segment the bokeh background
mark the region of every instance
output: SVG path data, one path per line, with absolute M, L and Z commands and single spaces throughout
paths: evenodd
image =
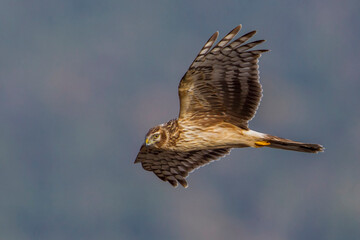
M 253 240 L 360 239 L 360 164 L 359 160 L 360 114 L 360 59 L 360 4 L 359 0 L 266 1 L 250 0 L 238 1 L 135 1 L 1 0 L 0 8 L 0 240 L 77 239 L 249 239 Z M 261 81 L 264 89 L 264 96 L 256 117 L 249 125 L 253 129 L 297 140 L 324 144 L 326 151 L 320 154 L 308 154 L 270 149 L 236 149 L 222 161 L 213 163 L 189 175 L 189 189 L 174 188 L 133 163 L 148 128 L 178 116 L 177 86 L 180 79 L 206 40 L 218 29 L 222 37 L 239 23 L 243 24 L 242 34 L 255 29 L 259 31 L 254 39 L 267 39 L 261 47 L 273 50 L 260 58 Z

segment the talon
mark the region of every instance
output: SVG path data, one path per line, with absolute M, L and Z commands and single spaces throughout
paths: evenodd
M 270 145 L 270 142 L 264 141 L 257 141 L 259 142 L 255 142 L 256 147 L 262 147 Z

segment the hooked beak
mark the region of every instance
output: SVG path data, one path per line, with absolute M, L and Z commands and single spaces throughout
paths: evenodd
M 146 146 L 150 145 L 149 144 L 149 139 L 147 137 L 145 141 Z

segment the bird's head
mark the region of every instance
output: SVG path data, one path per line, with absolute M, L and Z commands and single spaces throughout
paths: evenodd
M 159 148 L 165 144 L 167 140 L 167 136 L 166 129 L 161 125 L 160 125 L 150 129 L 148 133 L 146 134 L 145 141 L 146 146 L 150 146 L 154 147 Z

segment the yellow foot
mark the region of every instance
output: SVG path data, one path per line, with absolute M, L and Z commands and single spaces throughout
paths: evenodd
M 270 143 L 266 141 L 257 141 L 259 142 L 255 142 L 256 147 L 262 147 L 270 145 Z

